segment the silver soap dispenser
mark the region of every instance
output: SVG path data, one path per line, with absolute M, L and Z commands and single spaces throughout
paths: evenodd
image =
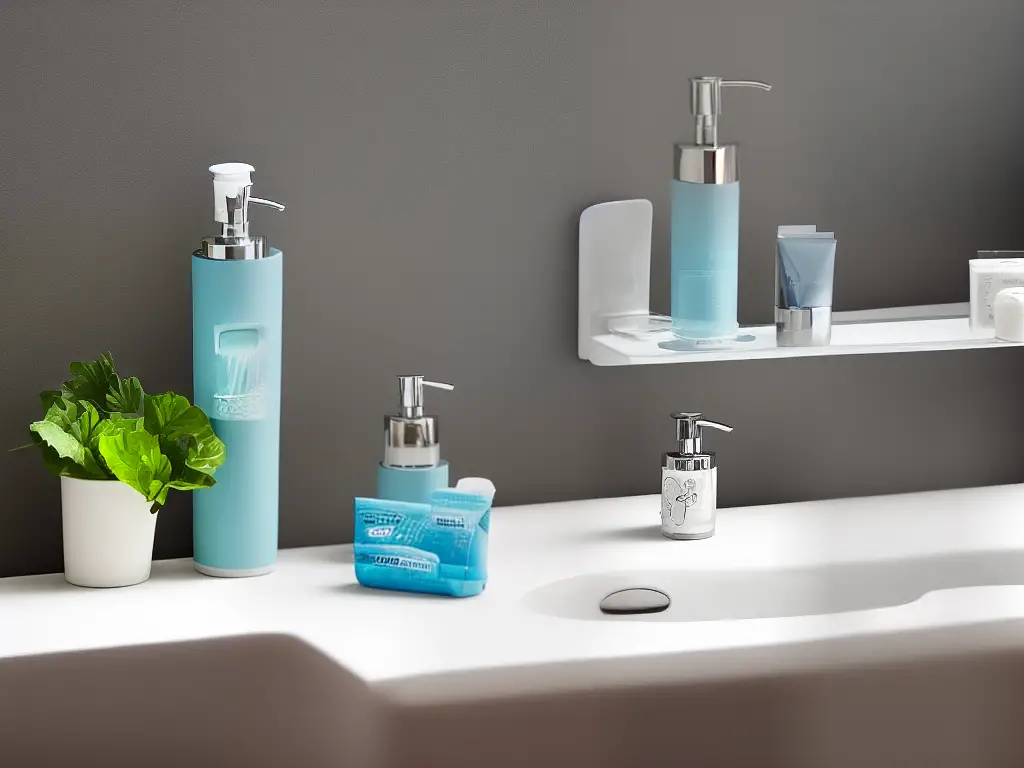
M 709 427 L 731 433 L 733 428 L 721 423 L 705 420 L 701 413 L 678 412 L 671 415 L 676 421 L 678 452 L 664 453 L 662 473 L 662 498 L 661 502 L 662 532 L 667 538 L 688 540 L 708 538 L 714 534 L 717 505 L 717 474 L 716 457 L 713 452 L 702 450 L 702 428 Z

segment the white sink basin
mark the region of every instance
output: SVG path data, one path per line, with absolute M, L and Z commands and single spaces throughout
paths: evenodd
M 564 503 L 494 510 L 489 582 L 483 595 L 465 600 L 363 589 L 354 582 L 351 546 L 282 551 L 276 573 L 257 579 L 209 579 L 196 574 L 189 561 L 157 562 L 150 582 L 123 590 L 83 590 L 68 586 L 58 574 L 0 581 L 0 766 L 64 765 L 85 754 L 112 768 L 221 764 L 420 768 L 591 766 L 605 768 L 679 764 L 747 768 L 859 768 L 881 766 L 944 768 L 1020 768 L 1024 763 L 1019 701 L 1024 649 L 1024 490 L 1018 486 L 722 510 L 715 537 L 695 543 L 660 537 L 657 496 Z M 663 613 L 618 617 L 601 614 L 598 603 L 611 592 L 632 587 L 657 587 L 673 600 Z
M 572 619 L 615 621 L 693 622 L 794 617 L 851 612 L 909 604 L 930 592 L 959 588 L 1000 585 L 1024 585 L 1024 552 L 1010 551 L 985 552 L 953 553 L 917 558 L 798 567 L 715 570 L 645 570 L 593 573 L 556 581 L 533 590 L 524 597 L 525 605 L 538 613 Z M 599 602 L 612 592 L 633 588 L 654 588 L 669 595 L 672 604 L 663 612 L 634 615 L 606 615 L 599 610 Z

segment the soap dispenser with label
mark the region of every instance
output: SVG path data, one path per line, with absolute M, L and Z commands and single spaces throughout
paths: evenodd
M 449 487 L 449 464 L 441 459 L 437 417 L 424 414 L 424 386 L 453 391 L 453 385 L 439 382 L 426 381 L 422 375 L 404 375 L 398 377 L 399 389 L 399 414 L 385 416 L 384 433 L 384 455 L 377 472 L 377 498 L 428 504 L 433 491 Z
M 721 110 L 722 89 L 726 87 L 749 87 L 770 90 L 771 86 L 763 82 L 723 80 L 719 77 L 705 76 L 690 79 L 691 111 L 695 120 L 695 136 L 693 144 L 675 144 L 671 193 L 671 302 L 672 330 L 676 337 L 693 342 L 699 348 L 735 345 L 737 337 L 739 209 L 740 205 L 738 151 L 737 144 L 719 144 L 718 121 Z
M 249 204 L 284 210 L 281 204 L 251 196 L 253 166 L 240 163 L 213 165 L 214 217 L 222 232 L 202 239 L 202 246 L 192 254 L 193 364 L 195 402 L 208 414 L 215 433 L 225 445 L 227 458 L 217 474 L 216 485 L 193 497 L 194 566 L 202 574 L 223 577 L 257 576 L 274 570 L 278 547 L 280 404 L 282 346 L 283 258 L 281 250 L 268 247 L 264 238 L 249 234 Z
M 708 538 L 714 534 L 717 505 L 717 472 L 716 457 L 713 452 L 702 450 L 702 431 L 705 426 L 731 433 L 733 427 L 703 419 L 702 413 L 678 412 L 671 415 L 676 421 L 678 452 L 665 453 L 662 472 L 661 531 L 668 538 L 687 540 Z

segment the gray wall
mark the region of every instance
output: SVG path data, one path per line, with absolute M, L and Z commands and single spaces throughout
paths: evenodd
M 320 2 L 7 2 L 0 10 L 0 432 L 6 445 L 22 443 L 37 411 L 36 391 L 61 381 L 67 362 L 112 349 L 123 371 L 140 375 L 150 391 L 190 388 L 189 254 L 211 227 L 209 163 L 241 159 L 257 166 L 256 191 L 289 204 L 285 214 L 258 211 L 256 227 L 287 251 L 281 544 L 294 546 L 348 541 L 352 495 L 372 493 L 382 414 L 394 407 L 394 373 L 419 371 L 457 383 L 456 393 L 431 393 L 455 474 L 491 475 L 505 504 L 656 492 L 660 451 L 671 447 L 670 410 L 699 409 L 738 428 L 718 437 L 722 505 L 733 505 L 1024 481 L 1024 356 L 1017 349 L 602 370 L 575 359 L 576 221 L 585 205 L 639 195 L 656 203 L 654 306 L 667 309 L 666 198 L 672 142 L 689 137 L 685 79 L 694 73 L 763 78 L 778 86 L 771 94 L 729 92 L 722 131 L 744 145 L 741 321 L 765 322 L 770 314 L 774 226 L 812 221 L 839 231 L 838 309 L 967 300 L 966 261 L 975 249 L 1024 247 L 1024 106 L 1018 85 L 1024 48 L 1024 6 L 1017 0 L 718 0 L 564 0 L 327 0 Z M 0 455 L 0 575 L 61 570 L 59 487 L 32 454 Z M 189 500 L 179 496 L 160 515 L 157 556 L 187 555 L 190 548 Z

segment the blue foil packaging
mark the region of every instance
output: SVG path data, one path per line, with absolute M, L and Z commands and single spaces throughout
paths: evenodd
M 430 593 L 459 597 L 477 596 L 485 588 L 487 579 L 487 556 L 493 484 L 483 478 L 465 478 L 456 487 L 433 491 L 427 504 L 368 498 L 355 498 L 354 558 L 356 578 L 361 585 L 375 588 Z

